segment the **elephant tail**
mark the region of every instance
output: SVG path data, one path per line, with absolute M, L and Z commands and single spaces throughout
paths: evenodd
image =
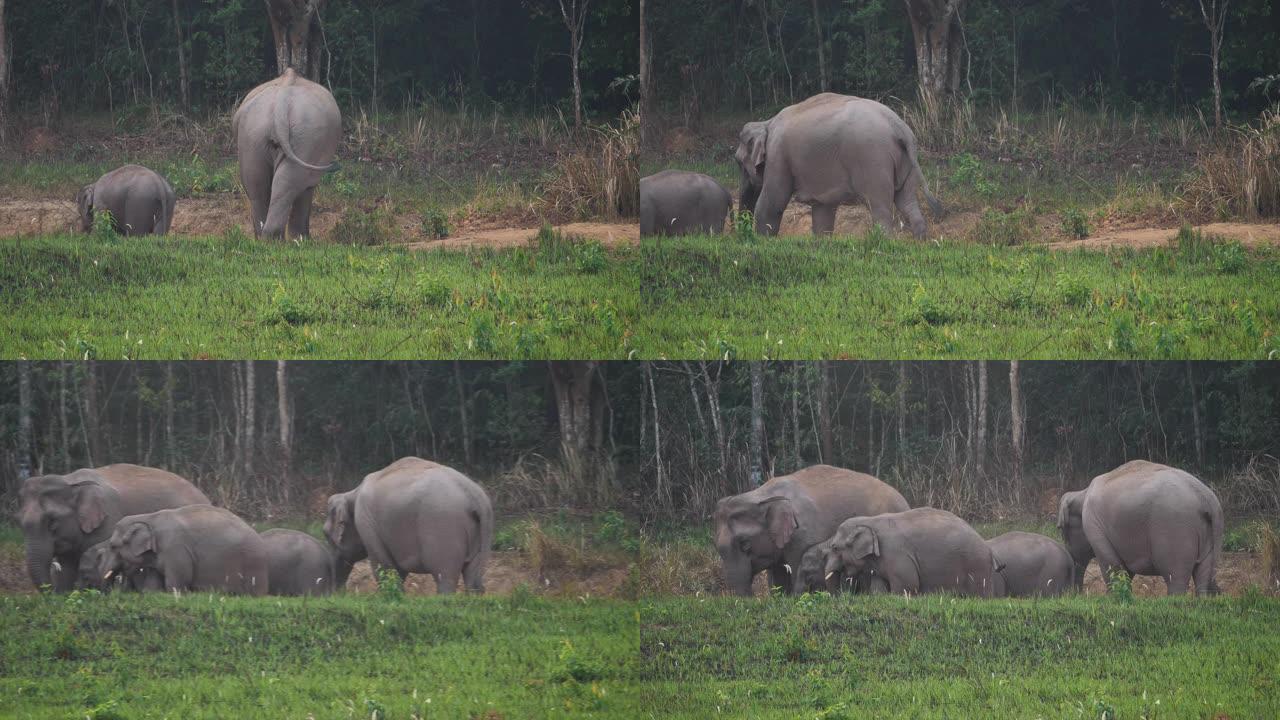
M 945 211 L 939 200 L 930 192 L 924 175 L 918 162 L 918 155 L 914 137 L 910 135 L 910 131 L 907 127 L 908 138 L 898 138 L 899 144 L 911 163 L 910 172 L 916 176 L 920 187 L 929 205 L 934 216 L 941 217 Z M 905 182 L 906 176 L 902 181 Z
M 1209 563 L 1216 572 L 1216 566 L 1221 557 L 1224 532 L 1222 512 L 1217 508 L 1204 511 L 1201 514 L 1210 534 L 1209 542 L 1203 546 L 1195 567 L 1200 568 L 1203 564 Z
M 321 172 L 331 171 L 335 167 L 333 163 L 325 165 L 314 165 L 303 160 L 297 155 L 292 147 L 290 139 L 290 131 L 288 121 L 289 95 L 293 88 L 287 84 L 280 87 L 280 92 L 276 98 L 273 110 L 273 125 L 277 142 L 289 160 L 305 168 Z

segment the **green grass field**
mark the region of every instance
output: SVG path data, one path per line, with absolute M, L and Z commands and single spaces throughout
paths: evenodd
M 755 718 L 1094 718 L 1259 718 L 1280 716 L 1280 601 L 1259 596 L 1201 601 L 1186 599 L 1119 601 L 1112 598 L 1068 598 L 1049 601 L 965 600 L 936 596 L 911 599 L 816 595 L 797 598 L 653 600 L 642 603 L 640 675 L 654 718 L 748 717 Z
M 666 238 L 642 244 L 642 310 L 635 335 L 640 356 L 775 358 L 1185 358 L 1266 358 L 1276 349 L 1280 307 L 1280 254 L 1187 233 L 1176 247 L 1146 250 L 1072 251 L 954 241 L 919 243 L 873 232 L 864 237 L 803 238 L 711 237 Z
M 60 235 L 0 242 L 0 353 L 7 357 L 133 359 L 182 358 L 623 358 L 631 349 L 631 329 L 638 309 L 638 250 L 608 249 L 593 241 L 569 241 L 549 232 L 531 249 L 414 252 L 392 247 L 257 242 L 236 231 L 219 236 L 195 238 L 126 238 Z
M 527 594 L 501 598 L 434 598 L 336 597 L 323 599 L 233 598 L 210 595 L 95 595 L 0 597 L 0 718 L 305 718 L 466 718 L 635 717 L 641 712 L 634 677 L 638 621 L 634 605 L 601 601 L 546 601 Z

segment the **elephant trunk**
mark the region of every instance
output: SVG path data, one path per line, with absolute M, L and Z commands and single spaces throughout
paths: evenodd
M 724 564 L 724 571 L 727 588 L 734 595 L 748 597 L 752 595 L 752 582 L 753 575 L 751 571 L 750 560 L 745 558 L 730 559 L 726 558 Z
M 25 544 L 27 568 L 29 575 L 34 585 L 39 589 L 52 584 L 51 571 L 51 563 L 53 559 L 53 542 L 51 538 L 33 537 L 29 536 Z
M 744 169 L 740 173 L 740 187 L 739 212 L 754 212 L 760 193 L 760 187 L 754 183 Z
M 335 591 L 345 590 L 348 579 L 353 567 L 354 563 L 340 556 L 335 555 L 333 565 L 333 579 Z

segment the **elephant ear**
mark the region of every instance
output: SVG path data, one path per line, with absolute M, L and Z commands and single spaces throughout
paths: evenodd
M 757 175 L 762 172 L 766 161 L 766 150 L 768 133 L 767 126 L 763 123 L 753 123 L 748 125 L 749 140 L 748 149 L 749 153 L 748 158 Z
M 777 548 L 782 549 L 788 544 L 799 525 L 793 507 L 788 499 L 781 497 L 776 497 L 766 501 L 766 524 L 771 538 Z
M 81 531 L 87 535 L 92 533 L 100 527 L 107 517 L 107 491 L 102 485 L 96 482 L 83 482 L 75 485 L 75 491 L 77 515 Z
M 1071 512 L 1071 504 L 1076 493 L 1065 493 L 1061 498 L 1057 522 L 1057 526 L 1060 530 L 1066 528 Z
M 125 546 L 131 555 L 139 557 L 148 552 L 154 552 L 156 547 L 154 534 L 151 527 L 143 522 L 136 522 L 128 529 L 124 538 Z
M 93 206 L 94 186 L 91 184 L 83 187 L 79 192 L 76 199 L 79 217 L 83 229 L 88 229 L 92 226 L 93 212 Z
M 874 530 L 865 526 L 857 528 L 854 532 L 849 546 L 853 557 L 860 558 L 870 555 L 878 557 L 880 553 L 878 538 Z

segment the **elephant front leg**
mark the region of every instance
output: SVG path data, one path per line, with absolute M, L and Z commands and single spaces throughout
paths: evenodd
M 755 212 L 756 232 L 761 235 L 772 236 L 779 234 L 785 210 L 794 189 L 789 178 L 772 177 L 767 179 L 764 187 L 755 205 Z
M 769 587 L 770 593 L 774 592 L 774 588 L 782 588 L 787 592 L 791 594 L 796 594 L 796 588 L 793 587 L 792 574 L 785 562 L 781 561 L 769 568 L 768 573 Z
M 54 558 L 51 573 L 52 586 L 55 592 L 63 593 L 70 592 L 75 589 L 80 559 L 79 555 L 61 555 Z

